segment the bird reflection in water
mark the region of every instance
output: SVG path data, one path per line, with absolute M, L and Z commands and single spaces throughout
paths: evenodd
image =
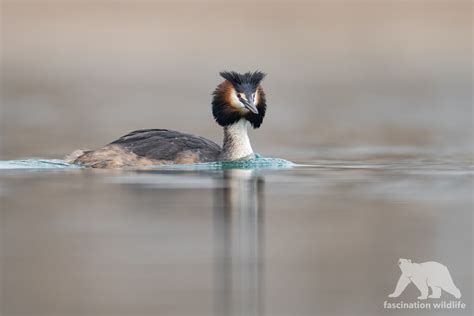
M 215 265 L 214 270 L 215 276 L 214 295 L 215 315 L 263 315 L 264 237 L 264 207 L 263 200 L 264 180 L 253 170 L 225 170 L 223 176 L 223 185 L 215 189 L 214 206 L 214 225 Z

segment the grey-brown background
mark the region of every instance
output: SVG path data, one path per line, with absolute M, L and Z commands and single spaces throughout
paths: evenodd
M 102 145 L 131 130 L 142 128 L 164 127 L 203 135 L 220 142 L 222 133 L 210 115 L 210 93 L 221 79 L 218 74 L 222 69 L 242 71 L 261 69 L 269 74 L 264 84 L 269 100 L 269 111 L 263 127 L 252 136 L 256 152 L 298 160 L 316 158 L 326 146 L 414 146 L 444 153 L 472 151 L 472 1 L 256 1 L 188 1 L 24 1 L 2 0 L 1 74 L 2 78 L 1 113 L 2 158 L 35 157 L 58 157 L 77 148 L 93 148 Z

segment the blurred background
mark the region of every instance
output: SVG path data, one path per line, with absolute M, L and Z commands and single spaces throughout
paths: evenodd
M 220 143 L 222 136 L 210 113 L 210 94 L 221 79 L 217 72 L 224 70 L 245 71 L 259 69 L 269 73 L 263 85 L 268 95 L 269 111 L 262 128 L 252 134 L 253 148 L 261 154 L 297 160 L 304 160 L 347 153 L 350 147 L 357 147 L 359 152 L 384 146 L 397 146 L 399 153 L 411 154 L 414 150 L 446 155 L 472 152 L 472 2 L 455 0 L 401 1 L 139 1 L 33 1 L 3 0 L 1 4 L 1 159 L 32 157 L 60 157 L 78 148 L 97 148 L 132 130 L 143 128 L 167 128 L 203 135 Z M 327 149 L 343 149 L 327 153 Z
M 472 315 L 473 279 L 473 127 L 472 0 L 306 1 L 157 1 L 1 0 L 0 65 L 0 316 L 192 315 L 241 316 L 387 315 L 393 312 L 383 308 L 384 302 L 415 302 L 419 291 L 411 284 L 398 299 L 388 299 L 401 273 L 397 265 L 400 256 L 417 262 L 434 261 L 446 264 L 468 307 L 461 310 L 396 310 L 397 315 Z M 202 135 L 220 143 L 223 133 L 211 116 L 210 95 L 221 79 L 218 74 L 222 70 L 249 71 L 259 69 L 269 74 L 263 83 L 269 106 L 263 126 L 250 134 L 255 152 L 305 164 L 291 169 L 215 170 L 189 169 L 117 170 L 87 170 L 39 160 L 7 162 L 3 160 L 39 157 L 60 158 L 78 148 L 97 148 L 137 128 L 167 128 Z M 443 301 L 455 299 L 443 292 Z

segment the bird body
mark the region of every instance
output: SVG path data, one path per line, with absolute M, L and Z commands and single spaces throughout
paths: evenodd
M 233 72 L 222 72 L 221 76 L 225 79 L 216 89 L 213 94 L 212 111 L 216 122 L 224 128 L 224 139 L 222 148 L 212 141 L 202 137 L 165 129 L 147 129 L 134 131 L 97 150 L 74 152 L 65 159 L 68 162 L 95 168 L 113 168 L 136 167 L 169 164 L 187 164 L 203 162 L 228 161 L 251 157 L 253 153 L 247 131 L 249 125 L 259 129 L 266 111 L 266 101 L 264 92 L 260 84 L 265 75 L 259 71 L 240 74 Z

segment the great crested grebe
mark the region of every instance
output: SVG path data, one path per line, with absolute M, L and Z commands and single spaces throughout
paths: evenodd
M 247 132 L 248 125 L 258 129 L 262 123 L 266 110 L 266 101 L 264 92 L 260 84 L 265 74 L 259 71 L 240 74 L 233 71 L 219 73 L 225 80 L 213 91 L 212 112 L 217 123 L 224 128 L 224 138 L 222 148 L 214 142 L 202 137 L 165 129 L 146 129 L 134 131 L 99 149 L 90 151 L 77 150 L 66 158 L 67 162 L 95 168 L 118 168 L 148 166 L 166 164 L 187 164 L 203 162 L 230 161 L 253 156 L 253 152 Z

